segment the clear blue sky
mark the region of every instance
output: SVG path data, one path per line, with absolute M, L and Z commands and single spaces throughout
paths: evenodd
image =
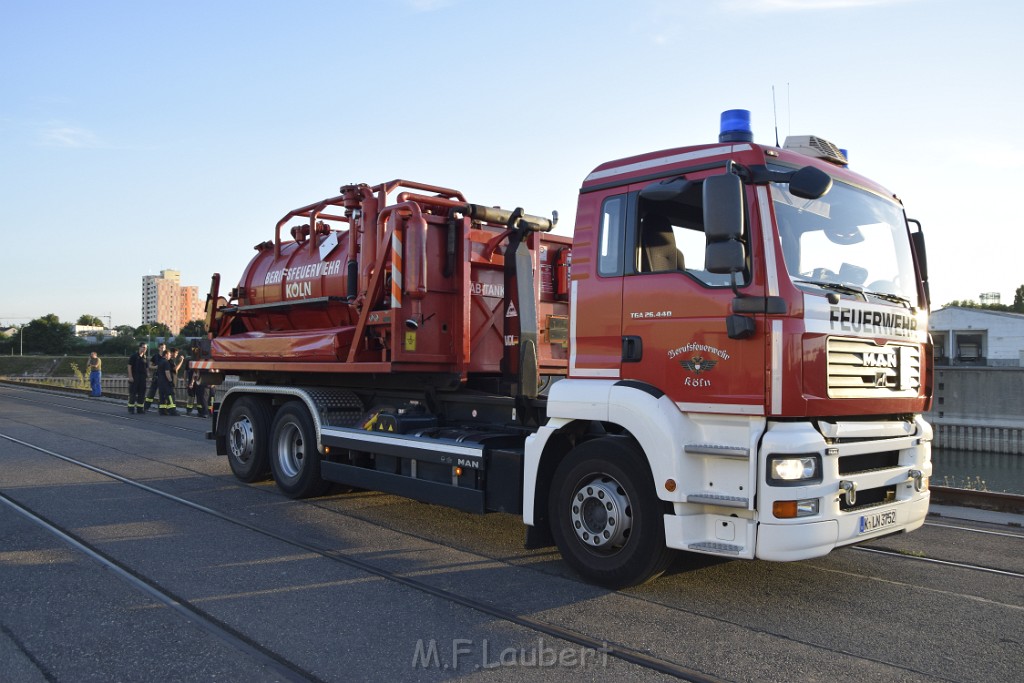
M 335 194 L 341 184 L 405 178 L 461 189 L 470 201 L 546 213 L 558 208 L 567 230 L 574 218 L 578 184 L 596 164 L 626 155 L 715 140 L 722 109 L 750 108 L 757 141 L 774 142 L 772 89 L 775 85 L 780 134 L 816 134 L 850 150 L 852 166 L 895 191 L 928 233 L 935 304 L 999 291 L 1007 304 L 1023 280 L 1024 222 L 1017 206 L 1023 162 L 1024 4 L 1016 0 L 669 0 L 531 2 L 456 0 L 150 2 L 5 0 L 0 5 L 0 231 L 4 243 L 0 277 L 0 323 L 17 323 L 52 312 L 71 323 L 83 313 L 111 316 L 113 324 L 140 324 L 141 277 L 171 267 L 204 293 L 215 270 L 233 287 L 252 254 L 252 245 L 270 238 L 275 222 L 292 208 Z

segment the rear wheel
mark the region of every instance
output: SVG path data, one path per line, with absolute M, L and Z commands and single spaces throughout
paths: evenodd
M 271 417 L 270 412 L 265 403 L 252 397 L 243 397 L 234 403 L 229 413 L 227 432 L 228 457 L 231 470 L 238 479 L 245 482 L 265 481 L 269 473 L 268 444 Z
M 304 404 L 293 400 L 282 407 L 274 420 L 270 445 L 271 468 L 278 487 L 286 495 L 292 498 L 303 498 L 324 495 L 331 484 L 322 479 L 320 472 L 321 460 L 313 422 Z
M 555 471 L 549 501 L 549 515 L 556 544 L 567 563 L 588 580 L 607 587 L 619 588 L 640 584 L 661 574 L 671 562 L 674 553 L 665 546 L 664 505 L 657 497 L 653 481 L 639 446 L 630 438 L 606 437 L 582 443 L 570 452 Z

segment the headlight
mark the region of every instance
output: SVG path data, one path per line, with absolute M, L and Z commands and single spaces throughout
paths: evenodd
M 815 454 L 805 455 L 784 455 L 770 456 L 768 462 L 768 480 L 770 484 L 780 486 L 816 483 L 822 480 L 820 455 Z

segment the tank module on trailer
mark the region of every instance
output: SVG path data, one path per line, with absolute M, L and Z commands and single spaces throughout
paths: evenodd
M 718 142 L 645 154 L 599 165 L 582 182 L 573 239 L 550 234 L 556 220 L 469 202 L 456 190 L 405 181 L 345 185 L 339 195 L 293 210 L 278 222 L 273 240 L 259 244 L 238 285 L 224 298 L 215 274 L 207 304 L 208 341 L 201 366 L 207 385 L 235 375 L 242 381 L 223 387 L 211 434 L 239 480 L 254 481 L 272 474 L 280 490 L 292 498 L 320 495 L 334 482 L 478 512 L 501 511 L 522 515 L 530 547 L 556 543 L 567 563 L 591 582 L 618 587 L 642 582 L 663 572 L 675 552 L 786 561 L 822 556 L 837 547 L 919 527 L 928 513 L 931 429 L 921 416 L 932 399 L 932 352 L 927 332 L 928 291 L 923 233 L 890 191 L 849 169 L 844 152 L 818 136 L 790 137 L 782 147 L 753 143 L 748 111 L 725 111 Z

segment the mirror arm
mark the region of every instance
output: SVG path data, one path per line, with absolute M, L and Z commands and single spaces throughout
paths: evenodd
M 744 178 L 745 181 L 755 184 L 765 184 L 771 182 L 784 183 L 788 184 L 796 171 L 792 170 L 787 171 L 773 170 L 764 165 L 756 165 L 746 168 L 745 170 L 749 178 Z

